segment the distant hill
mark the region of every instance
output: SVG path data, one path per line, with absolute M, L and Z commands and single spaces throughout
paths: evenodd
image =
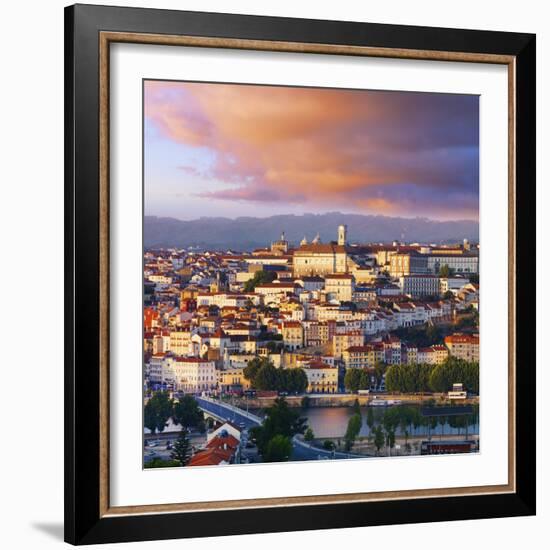
M 465 237 L 472 241 L 478 241 L 479 227 L 477 222 L 469 220 L 447 221 L 437 221 L 424 218 L 403 218 L 383 216 L 334 213 L 322 214 L 278 215 L 265 218 L 243 217 L 234 219 L 218 217 L 204 217 L 189 221 L 153 216 L 144 216 L 144 247 L 182 247 L 195 246 L 217 250 L 233 249 L 242 251 L 267 246 L 284 231 L 288 241 L 296 245 L 305 235 L 310 242 L 318 232 L 322 241 L 326 242 L 337 239 L 337 225 L 347 223 L 349 243 L 389 242 L 396 240 L 411 242 L 445 243 L 462 241 Z

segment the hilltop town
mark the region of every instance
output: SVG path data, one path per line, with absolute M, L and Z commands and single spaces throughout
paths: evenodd
M 345 224 L 335 228 L 335 241 L 322 242 L 318 235 L 295 244 L 287 241 L 284 233 L 266 247 L 250 251 L 178 249 L 149 249 L 144 252 L 144 353 L 146 402 L 159 388 L 177 394 L 206 398 L 228 396 L 252 398 L 282 396 L 357 395 L 379 392 L 417 393 L 431 390 L 448 391 L 450 382 L 465 384 L 468 393 L 477 394 L 477 374 L 439 383 L 440 387 L 415 387 L 419 382 L 407 382 L 407 367 L 423 366 L 428 369 L 447 364 L 452 357 L 468 365 L 479 362 L 478 308 L 479 302 L 479 247 L 467 241 L 445 246 L 426 243 L 362 243 L 356 235 L 351 241 Z M 219 441 L 231 436 L 226 425 Z

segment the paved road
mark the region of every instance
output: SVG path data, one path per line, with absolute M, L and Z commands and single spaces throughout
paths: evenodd
M 260 417 L 234 407 L 227 404 L 200 397 L 195 397 L 195 398 L 201 409 L 208 413 L 209 412 L 218 417 L 234 423 L 238 425 L 244 424 L 244 428 L 248 429 L 261 424 L 262 420 Z
M 228 404 L 200 397 L 196 397 L 199 407 L 205 411 L 231 422 L 238 424 L 244 424 L 246 429 L 260 425 L 263 419 L 253 414 L 248 413 Z M 292 460 L 302 461 L 326 459 L 336 458 L 340 459 L 357 458 L 359 457 L 345 453 L 335 453 L 322 449 L 315 448 L 301 440 L 300 436 L 295 436 L 292 441 L 293 445 Z

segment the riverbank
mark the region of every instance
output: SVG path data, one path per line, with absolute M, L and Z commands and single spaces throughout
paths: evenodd
M 452 405 L 456 406 L 478 404 L 479 397 L 473 397 L 457 401 L 450 401 L 445 394 L 389 394 L 381 393 L 364 395 L 349 393 L 339 393 L 337 394 L 313 394 L 284 396 L 290 407 L 297 408 L 303 408 L 303 399 L 307 396 L 307 408 L 352 407 L 358 400 L 360 406 L 374 406 L 386 402 L 398 401 L 403 405 L 418 405 L 434 402 L 438 405 Z M 242 409 L 264 409 L 274 405 L 275 397 L 241 397 L 225 398 L 224 401 L 235 405 Z

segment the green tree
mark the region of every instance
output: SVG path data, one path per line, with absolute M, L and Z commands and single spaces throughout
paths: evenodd
M 375 428 L 374 436 L 375 434 L 374 440 L 374 444 L 376 448 L 378 454 L 385 442 L 385 439 L 383 431 L 380 425 Z
M 173 413 L 173 400 L 169 398 L 168 392 L 164 391 L 160 391 L 154 393 L 144 407 L 144 424 L 153 434 L 157 432 L 162 432 L 166 426 L 169 419 Z
M 266 449 L 263 455 L 263 460 L 266 462 L 279 462 L 288 461 L 291 455 L 292 449 L 291 437 L 280 434 L 274 436 L 267 444 Z
M 354 401 L 353 406 L 353 410 L 354 414 L 359 414 L 357 415 L 361 416 L 361 411 L 359 401 L 357 398 Z
M 306 432 L 305 430 L 304 439 L 305 441 L 310 442 L 314 440 L 314 434 L 311 428 L 307 428 Z
M 190 442 L 185 429 L 182 429 L 177 439 L 171 452 L 171 458 L 175 461 L 177 461 L 179 466 L 185 466 L 190 458 L 191 453 Z
M 374 415 L 373 408 L 371 407 L 367 407 L 367 417 L 366 421 L 369 428 L 369 432 L 372 432 L 373 427 L 375 422 L 374 419 Z
M 268 408 L 266 412 L 266 416 L 261 426 L 258 426 L 251 429 L 251 436 L 255 438 L 259 453 L 263 456 L 267 451 L 267 447 L 270 441 L 277 435 L 282 435 L 290 438 L 298 433 L 302 434 L 306 429 L 306 419 L 301 417 L 297 411 L 289 407 L 287 401 L 283 398 L 277 398 L 272 407 Z
M 358 391 L 360 386 L 361 376 L 361 370 L 354 368 L 348 368 L 345 373 L 344 380 L 344 384 L 347 390 L 354 393 Z
M 204 415 L 198 406 L 198 404 L 194 397 L 186 394 L 178 401 L 174 404 L 173 411 L 173 419 L 175 423 L 179 424 L 185 428 L 191 427 L 202 428 L 204 427 Z
M 175 460 L 166 460 L 159 457 L 156 457 L 151 460 L 145 463 L 144 464 L 144 468 L 149 469 L 159 468 L 172 467 L 176 467 L 181 466 L 179 462 Z
M 386 445 L 388 445 L 390 457 L 391 455 L 391 450 L 394 448 L 395 444 L 395 431 L 392 429 L 386 432 Z
M 243 370 L 243 374 L 245 378 L 253 384 L 255 378 L 257 373 L 262 366 L 266 364 L 273 364 L 267 358 L 263 357 L 255 357 L 249 361 L 246 366 Z
M 349 420 L 345 435 L 344 437 L 346 450 L 348 451 L 352 448 L 356 438 L 359 434 L 361 427 L 362 422 L 360 414 L 354 414 Z
M 374 370 L 375 384 L 377 388 L 380 387 L 386 371 L 386 366 L 383 362 L 379 361 L 378 360 L 375 364 Z
M 439 276 L 445 278 L 452 277 L 453 275 L 453 269 L 451 268 L 446 264 L 445 264 L 440 267 L 439 274 Z
M 275 279 L 276 275 L 274 272 L 261 270 L 256 272 L 252 278 L 245 283 L 244 288 L 245 292 L 253 292 L 257 286 L 262 284 L 271 283 Z
M 330 440 L 325 440 L 323 443 L 323 448 L 327 450 L 331 451 L 335 449 L 335 444 Z
M 308 409 L 310 405 L 311 401 L 311 398 L 308 396 L 306 395 L 302 397 L 301 402 L 301 408 L 304 409 Z
M 371 377 L 369 372 L 365 369 L 361 369 L 361 373 L 359 383 L 359 389 L 363 390 L 367 390 L 370 389 L 371 383 Z

